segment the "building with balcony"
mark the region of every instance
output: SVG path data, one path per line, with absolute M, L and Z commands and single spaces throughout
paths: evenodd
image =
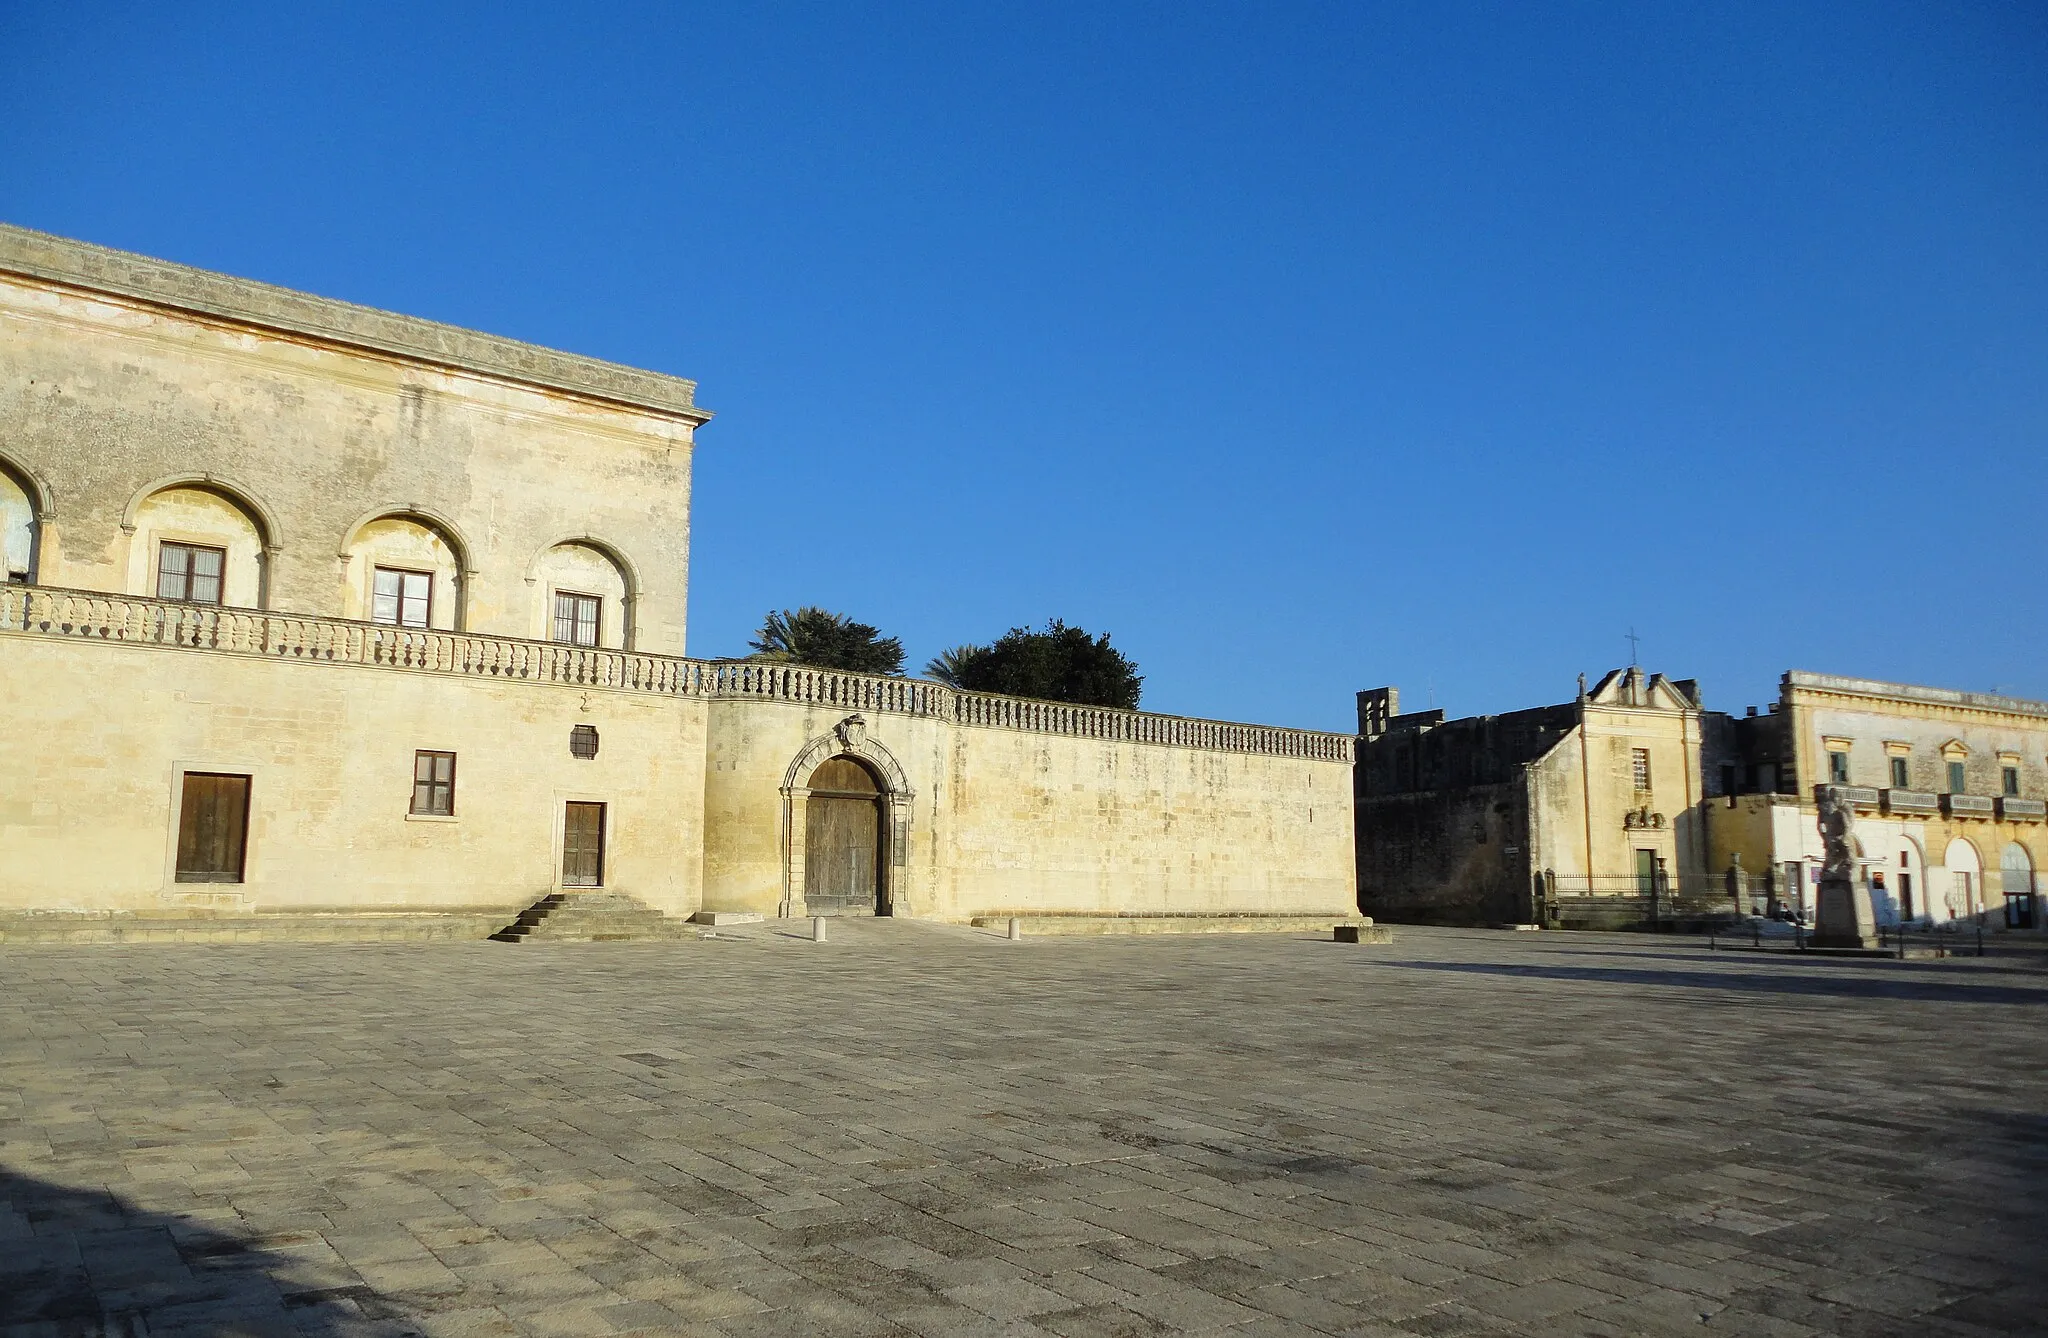
M 1354 781 L 1360 903 L 1366 914 L 1389 921 L 1458 924 L 1541 923 L 1572 927 L 1616 927 L 1697 920 L 1728 905 L 1717 881 L 1708 877 L 1700 801 L 1701 712 L 1696 683 L 1631 669 L 1615 670 L 1568 702 L 1497 715 L 1447 720 L 1442 710 L 1401 714 L 1396 689 L 1380 688 L 1359 693 L 1360 745 Z
M 2048 702 L 1791 670 L 1782 676 L 1779 700 L 1765 712 L 1709 720 L 1706 775 L 1711 868 L 1738 867 L 1754 898 L 1812 911 L 1823 855 L 1817 824 L 1816 786 L 1837 786 L 1855 805 L 1859 867 L 1880 922 L 2032 929 L 2041 927 L 2036 874 L 2048 840 Z
M 677 918 L 708 912 L 1153 920 L 1354 916 L 1349 736 L 963 694 L 934 683 L 687 657 L 692 452 L 709 415 L 688 381 L 4 226 L 0 230 L 0 691 L 15 732 L 0 756 L 0 934 L 8 917 L 260 919 L 270 926 L 428 920 L 467 935 L 543 898 L 601 889 Z

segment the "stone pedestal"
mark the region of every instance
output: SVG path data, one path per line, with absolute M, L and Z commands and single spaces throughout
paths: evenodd
M 1819 888 L 1814 931 L 1809 940 L 1814 947 L 1873 949 L 1879 946 L 1873 906 L 1867 889 L 1855 879 L 1824 876 Z

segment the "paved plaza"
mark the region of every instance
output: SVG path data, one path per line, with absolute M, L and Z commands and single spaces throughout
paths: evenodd
M 1027 939 L 886 921 L 838 924 L 824 945 L 771 923 L 665 944 L 11 947 L 0 958 L 0 1336 L 150 1333 L 925 1335 L 1975 1334 L 2048 1332 L 2048 975 L 2039 956 L 1920 962 L 1814 962 L 1645 937 L 1401 930 L 1393 946 L 1348 946 L 1288 936 Z

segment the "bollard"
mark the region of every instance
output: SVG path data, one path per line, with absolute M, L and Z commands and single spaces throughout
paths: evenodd
M 1020 941 L 1022 936 L 1020 919 L 1016 917 L 1009 917 L 1007 928 L 1007 938 L 1011 941 Z
M 813 942 L 823 942 L 827 941 L 825 918 L 820 916 L 812 916 L 811 921 L 811 937 Z

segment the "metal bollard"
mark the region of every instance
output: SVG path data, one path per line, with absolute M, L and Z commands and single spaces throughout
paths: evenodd
M 1007 938 L 1011 941 L 1020 941 L 1022 936 L 1020 919 L 1016 917 L 1009 917 L 1007 928 Z
M 813 942 L 823 942 L 827 941 L 825 918 L 820 916 L 812 916 L 811 921 L 811 937 Z

